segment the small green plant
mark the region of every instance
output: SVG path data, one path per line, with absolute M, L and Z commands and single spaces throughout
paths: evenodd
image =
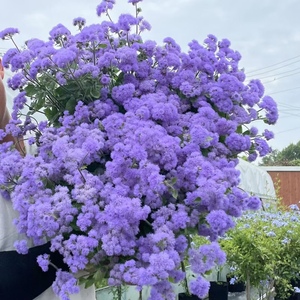
M 244 215 L 236 221 L 236 227 L 230 230 L 220 241 L 222 249 L 226 252 L 228 265 L 231 266 L 232 274 L 236 276 L 242 281 L 246 281 L 247 299 L 250 299 L 250 291 L 252 286 L 259 290 L 265 288 L 267 294 L 271 294 L 274 287 L 276 288 L 276 293 L 284 300 L 292 291 L 291 280 L 297 277 L 300 267 L 300 242 L 299 238 L 300 232 L 300 214 L 297 206 L 293 206 L 289 209 L 274 211 L 265 211 L 261 210 L 254 213 L 248 213 Z
M 283 198 L 280 194 L 281 186 L 281 181 L 279 177 L 279 174 L 277 173 L 274 182 L 273 180 L 274 184 L 275 192 L 278 205 L 278 207 L 282 208 L 283 202 Z

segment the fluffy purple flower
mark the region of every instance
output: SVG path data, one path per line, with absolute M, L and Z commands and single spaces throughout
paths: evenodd
M 96 11 L 98 16 L 101 16 L 102 14 L 107 12 L 107 10 L 112 9 L 115 3 L 115 0 L 102 0 L 102 2 L 97 6 Z
M 164 280 L 154 285 L 152 289 L 151 290 L 150 296 L 148 300 L 156 300 L 173 299 L 175 298 L 175 294 L 172 288 L 172 287 L 171 283 L 167 280 Z
M 21 89 L 26 83 L 27 82 L 25 76 L 23 74 L 19 73 L 18 73 L 13 76 L 13 77 L 8 79 L 8 86 L 14 90 L 19 89 Z
M 119 29 L 122 30 L 130 32 L 131 26 L 139 24 L 138 23 L 138 19 L 129 14 L 122 14 L 119 16 L 118 25 Z
M 259 107 L 266 110 L 266 119 L 269 124 L 275 124 L 278 118 L 278 111 L 277 106 L 274 100 L 269 96 L 264 96 L 261 103 L 259 103 Z
M 142 0 L 128 0 L 128 3 L 136 4 L 137 3 L 142 2 Z
M 210 286 L 210 285 L 209 281 L 205 279 L 201 276 L 198 276 L 196 280 L 192 280 L 190 283 L 190 289 L 192 294 L 197 296 L 200 298 L 201 298 L 205 297 L 208 293 Z
M 77 56 L 75 52 L 70 49 L 62 49 L 56 53 L 53 57 L 53 62 L 60 68 L 64 68 L 75 60 Z
M 12 118 L 16 120 L 18 117 L 19 111 L 23 109 L 27 100 L 26 96 L 26 92 L 20 92 L 14 99 L 13 110 L 12 114 Z
M 131 100 L 135 91 L 135 87 L 133 84 L 129 83 L 121 86 L 117 86 L 113 88 L 112 92 L 112 96 L 115 101 L 117 101 L 117 103 L 123 104 L 123 103 Z
M 139 24 L 139 28 L 141 32 L 146 31 L 144 30 L 149 30 L 147 31 L 151 30 L 151 24 L 147 21 L 146 20 L 142 19 Z M 131 1 L 136 1 L 136 3 L 141 1 L 143 0 L 133 0 Z
M 250 149 L 251 143 L 249 136 L 244 136 L 235 132 L 231 134 L 226 138 L 225 142 L 229 149 L 234 152 L 240 152 L 245 151 Z
M 69 300 L 69 294 L 74 294 L 78 293 L 80 289 L 77 284 L 77 279 L 72 276 L 69 272 L 61 271 L 63 270 L 59 269 L 56 274 L 56 279 L 52 287 L 53 287 L 53 291 L 63 300 Z
M 29 136 L 26 142 L 35 146 L 36 153 L 22 155 L 14 149 L 12 142 L 0 144 L 0 193 L 8 195 L 18 214 L 15 224 L 18 230 L 39 245 L 46 239 L 51 241 L 51 251 L 59 251 L 70 271 L 58 270 L 53 289 L 63 299 L 68 299 L 69 294 L 78 292 L 76 273 L 84 269 L 92 278 L 99 266 L 106 268 L 109 284 L 115 286 L 126 284 L 136 285 L 140 291 L 146 285 L 151 287 L 150 299 L 176 299 L 169 278 L 177 282 L 185 275 L 180 269 L 181 262 L 188 260 L 197 278 L 190 283 L 192 293 L 204 298 L 210 286 L 202 277 L 213 268 L 225 262 L 225 254 L 215 241 L 234 225 L 231 217 L 240 217 L 244 210 L 260 208 L 260 200 L 239 189 L 240 175 L 236 168 L 239 154 L 247 154 L 250 161 L 267 154 L 270 150 L 267 141 L 273 137 L 270 131 L 260 131 L 250 123 L 261 120 L 274 124 L 278 114 L 275 102 L 264 94 L 263 85 L 256 79 L 245 85 L 245 75 L 238 64 L 242 55 L 230 48 L 230 41 L 209 35 L 202 45 L 194 40 L 189 45 L 189 50 L 185 53 L 172 37 L 166 37 L 160 46 L 154 41 L 143 41 L 140 33 L 151 25 L 140 15 L 139 0 L 129 0 L 135 7 L 137 15 L 122 14 L 116 23 L 111 19 L 86 27 L 84 18 L 77 18 L 72 22 L 80 29 L 74 36 L 69 29 L 60 24 L 51 29 L 49 41 L 31 39 L 23 50 L 10 49 L 4 56 L 3 63 L 15 73 L 9 80 L 10 88 L 21 91 L 14 101 L 12 119 L 0 135 L 1 139 L 10 134 L 16 137 Z M 195 250 L 187 234 L 191 230 L 207 237 L 208 243 Z M 109 15 L 109 10 L 113 8 L 116 0 L 103 0 L 97 7 L 97 15 Z M 40 255 L 38 261 L 43 270 L 47 270 L 49 262 L 47 255 Z M 48 120 L 37 123 L 34 115 L 41 110 Z M 25 254 L 28 246 L 22 241 L 16 243 L 17 250 Z M 12 37 L 16 30 L 8 28 L 0 37 Z M 21 118 L 23 108 L 28 105 L 31 109 L 25 118 Z
M 22 240 L 20 241 L 16 241 L 14 244 L 14 246 L 18 253 L 23 254 L 27 254 L 28 252 L 28 245 L 26 240 Z
M 256 150 L 259 152 L 260 156 L 264 156 L 271 152 L 271 148 L 270 147 L 267 143 L 266 140 L 265 140 L 261 138 L 255 138 Z
M 258 133 L 258 129 L 255 127 L 251 127 L 250 130 L 250 135 L 252 136 L 256 136 Z
M 10 39 L 14 34 L 19 33 L 19 30 L 16 28 L 8 28 L 4 29 L 4 30 L 0 32 L 0 38 L 4 40 L 5 39 Z
M 210 226 L 211 230 L 221 236 L 229 229 L 233 227 L 234 225 L 234 223 L 230 216 L 229 216 L 222 210 L 216 210 L 211 212 L 207 215 L 206 219 Z
M 268 130 L 269 129 L 265 129 L 263 133 L 263 134 L 267 141 L 268 140 L 275 138 L 274 137 L 274 133 L 273 132 Z
M 249 154 L 248 159 L 249 162 L 252 162 L 256 160 L 258 156 L 257 152 L 253 152 Z
M 75 26 L 79 26 L 79 28 L 81 28 L 86 24 L 86 20 L 84 18 L 80 17 L 73 19 L 73 25 Z
M 51 39 L 56 40 L 61 37 L 66 37 L 70 35 L 71 33 L 64 25 L 60 24 L 58 24 L 49 32 L 50 36 Z
M 13 48 L 12 48 L 7 51 L 6 52 L 3 57 L 2 62 L 4 67 L 8 68 L 11 60 L 14 56 L 18 54 L 20 52 L 17 49 Z
M 257 197 L 252 196 L 254 197 L 249 197 L 247 200 L 247 209 L 254 210 L 259 210 L 257 209 L 261 208 L 261 200 Z
M 37 257 L 37 261 L 39 265 L 44 272 L 48 271 L 49 267 L 49 262 L 50 264 L 49 258 L 50 258 L 49 254 L 42 254 L 44 255 L 40 255 Z

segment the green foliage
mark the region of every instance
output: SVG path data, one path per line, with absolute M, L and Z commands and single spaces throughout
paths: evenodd
M 195 247 L 195 248 L 199 248 L 201 246 L 206 244 L 210 244 L 210 242 L 208 238 L 204 236 L 200 236 L 196 234 L 192 236 L 192 241 Z
M 278 211 L 260 211 L 253 213 L 248 213 L 237 220 L 236 227 L 230 230 L 220 242 L 221 246 L 227 255 L 227 263 L 231 267 L 232 273 L 242 281 L 246 281 L 250 279 L 250 285 L 259 289 L 262 282 L 267 282 L 270 289 L 274 286 L 281 299 L 285 299 L 292 291 L 291 280 L 299 276 L 300 264 L 300 214 L 298 210 L 282 210 Z
M 64 111 L 68 110 L 72 115 L 79 100 L 87 103 L 92 102 L 100 97 L 101 84 L 98 79 L 92 77 L 91 75 L 87 74 L 83 76 L 78 81 L 74 76 L 73 79 L 68 79 L 64 85 L 60 85 L 55 79 L 55 71 L 50 74 L 46 72 L 38 77 L 34 84 L 30 83 L 25 87 L 26 95 L 32 99 L 30 110 L 32 114 L 38 111 L 42 111 L 51 123 L 55 124 Z M 70 67 L 63 72 L 73 74 L 77 67 L 74 64 L 74 69 L 70 70 Z
M 273 150 L 270 154 L 264 157 L 263 157 L 261 165 L 266 166 L 300 166 L 300 140 L 297 144 L 293 144 L 293 143 L 288 146 L 281 151 L 277 150 Z

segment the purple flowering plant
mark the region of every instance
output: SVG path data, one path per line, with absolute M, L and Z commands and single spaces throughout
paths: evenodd
M 240 217 L 236 219 L 236 226 L 228 231 L 219 241 L 221 248 L 225 251 L 229 268 L 229 275 L 233 276 L 242 282 L 246 282 L 247 300 L 251 298 L 251 288 L 255 287 L 263 294 L 274 295 L 273 289 L 275 286 L 275 294 L 281 299 L 287 299 L 293 291 L 291 281 L 299 279 L 300 259 L 300 212 L 297 205 L 293 205 L 287 208 L 259 210 L 254 212 L 246 212 Z
M 0 135 L 29 136 L 28 143 L 36 147 L 36 153 L 19 153 L 11 143 L 0 144 L 0 184 L 3 194 L 8 195 L 19 215 L 15 223 L 18 229 L 38 245 L 49 239 L 52 251 L 59 251 L 69 268 L 69 273 L 58 269 L 53 288 L 62 299 L 67 299 L 69 294 L 78 291 L 77 283 L 93 284 L 106 277 L 110 286 L 135 285 L 141 290 L 143 286 L 152 286 L 150 299 L 176 299 L 170 282 L 178 282 L 185 277 L 181 263 L 188 262 L 198 277 L 189 284 L 190 292 L 203 298 L 208 292 L 209 284 L 205 278 L 206 272 L 225 261 L 225 254 L 219 250 L 218 237 L 234 226 L 233 218 L 241 215 L 243 211 L 260 207 L 260 200 L 239 190 L 238 154 L 243 153 L 251 161 L 270 152 L 267 140 L 271 137 L 251 126 L 252 122 L 260 120 L 268 124 L 274 124 L 278 116 L 276 104 L 272 98 L 264 94 L 264 88 L 258 79 L 245 83 L 246 76 L 239 66 L 241 55 L 230 48 L 230 42 L 226 39 L 218 41 L 215 36 L 209 34 L 202 44 L 194 40 L 189 43 L 189 50 L 185 54 L 172 37 L 165 38 L 162 46 L 151 40 L 143 41 L 141 33 L 151 27 L 140 14 L 139 1 L 127 1 L 135 7 L 135 15 L 122 14 L 115 23 L 108 14 L 115 4 L 115 0 L 104 0 L 97 7 L 98 16 L 107 15 L 109 19 L 89 26 L 83 18 L 73 19 L 78 31 L 74 34 L 61 23 L 51 29 L 48 42 L 31 38 L 21 50 L 17 45 L 5 53 L 2 63 L 15 74 L 7 80 L 9 87 L 20 92 L 14 100 L 12 121 Z M 195 249 L 191 247 L 190 233 L 208 237 L 212 243 Z M 13 35 L 19 31 L 13 27 L 0 32 L 0 38 L 14 41 Z M 48 256 L 40 256 L 38 261 L 45 272 L 49 264 Z M 19 252 L 26 253 L 26 241 L 18 241 L 15 246 Z M 45 121 L 36 121 L 41 114 L 45 116 Z M 83 270 L 84 274 L 77 280 L 77 274 Z

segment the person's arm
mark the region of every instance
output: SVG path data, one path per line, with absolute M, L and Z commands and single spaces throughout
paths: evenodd
M 11 300 L 21 299 L 24 300 L 31 300 L 42 294 L 46 290 L 49 288 L 54 281 L 56 276 L 56 269 L 51 265 L 49 266 L 49 270 L 45 272 L 41 269 L 37 262 L 37 257 L 45 253 L 49 254 L 52 264 L 64 270 L 68 270 L 67 265 L 64 264 L 62 256 L 57 252 L 50 252 L 50 242 L 43 245 L 29 248 L 28 253 L 23 255 L 14 250 L 6 251 L 0 251 L 0 299 Z M 5 130 L 5 126 L 10 122 L 10 116 L 6 104 L 6 97 L 5 88 L 3 83 L 4 71 L 0 58 L 0 128 Z M 23 154 L 22 144 L 24 148 L 23 140 L 16 140 L 13 136 L 7 135 L 0 143 L 3 142 L 13 141 L 17 149 Z M 1 214 L 4 211 L 0 211 L 0 217 L 4 218 Z M 2 199 L 0 195 L 0 201 L 7 201 Z M 7 221 L 11 221 L 8 218 Z
M 0 129 L 5 129 L 5 127 L 8 123 L 10 119 L 10 116 L 6 106 L 6 97 L 5 88 L 3 82 L 4 74 L 4 70 L 1 59 L 0 62 Z M 13 140 L 11 136 L 7 136 L 4 141 L 8 141 Z
M 7 108 L 6 103 L 6 97 L 5 88 L 3 82 L 4 74 L 4 70 L 1 59 L 0 60 L 0 129 L 5 129 L 5 126 L 9 123 L 10 119 L 10 115 Z M 13 141 L 15 143 L 16 149 L 18 149 L 21 153 L 25 153 L 25 149 L 24 144 L 22 139 L 17 139 L 10 135 L 7 135 L 0 143 L 3 142 Z

